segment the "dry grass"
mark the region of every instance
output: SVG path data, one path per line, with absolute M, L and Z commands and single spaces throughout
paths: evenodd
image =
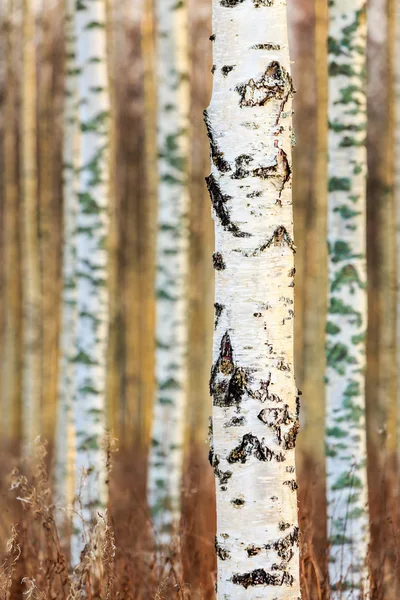
M 57 529 L 47 473 L 49 458 L 39 444 L 35 466 L 30 476 L 15 468 L 9 473 L 12 457 L 3 464 L 0 493 L 0 566 L 0 600 L 15 600 L 25 598 L 33 600 L 78 600 L 82 598 L 109 600 L 170 600 L 206 600 L 214 598 L 216 567 L 214 550 L 215 508 L 213 476 L 207 462 L 205 447 L 193 449 L 188 459 L 184 484 L 180 544 L 175 546 L 162 564 L 156 561 L 151 525 L 145 502 L 145 453 L 135 450 L 118 452 L 111 475 L 110 504 L 108 513 L 99 516 L 79 565 L 73 574 L 68 569 L 68 557 Z M 373 593 L 372 600 L 396 600 L 399 587 L 399 538 L 397 514 L 395 465 L 393 461 L 372 479 L 375 493 L 371 493 L 372 539 L 370 560 Z M 323 479 L 316 466 L 308 462 L 300 474 L 301 577 L 304 600 L 328 600 L 326 555 L 324 491 L 321 485 Z

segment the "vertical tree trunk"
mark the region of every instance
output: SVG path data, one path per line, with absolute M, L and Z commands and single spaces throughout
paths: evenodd
M 54 434 L 56 406 L 58 359 L 57 345 L 59 326 L 59 254 L 57 250 L 58 238 L 56 217 L 57 213 L 57 208 L 54 196 L 54 166 L 55 138 L 52 131 L 54 122 L 53 105 L 53 34 L 52 23 L 54 19 L 54 14 L 48 1 L 43 1 L 41 16 L 42 23 L 41 40 L 39 47 L 40 59 L 38 105 L 38 141 L 39 163 L 39 212 L 40 238 L 42 325 L 42 395 L 43 419 L 43 435 L 48 441 Z
M 296 600 L 300 599 L 297 502 L 295 467 L 295 447 L 299 424 L 299 402 L 294 377 L 293 355 L 294 251 L 291 183 L 292 105 L 293 84 L 291 79 L 285 3 L 271 0 L 213 0 L 214 89 L 210 106 L 205 116 L 211 146 L 212 172 L 207 181 L 214 212 L 216 235 L 216 250 L 213 256 L 216 279 L 214 362 L 211 373 L 210 390 L 213 397 L 213 439 L 211 459 L 216 478 L 217 496 L 217 514 L 218 598 Z
M 159 164 L 159 201 L 156 270 L 156 394 L 153 411 L 152 446 L 149 459 L 148 498 L 160 544 L 167 545 L 179 523 L 185 412 L 187 392 L 187 352 L 188 334 L 187 311 L 188 231 L 187 217 L 189 206 L 187 173 L 189 96 L 188 72 L 187 11 L 186 0 L 177 4 L 175 0 L 158 0 L 156 5 L 158 24 L 157 38 L 158 46 L 158 142 Z
M 366 67 L 366 6 L 364 0 L 336 0 L 330 6 L 329 39 L 329 204 L 328 209 L 329 295 L 327 327 L 327 361 L 326 386 L 327 398 L 326 431 L 327 457 L 327 487 L 330 546 L 330 580 L 333 598 L 353 598 L 360 588 L 368 595 L 368 574 L 366 562 L 369 540 L 367 473 L 366 467 L 365 389 L 367 311 L 366 232 Z
M 22 334 L 21 323 L 21 270 L 19 212 L 19 199 L 17 147 L 17 85 L 15 55 L 16 39 L 14 1 L 9 0 L 8 5 L 6 46 L 7 50 L 6 83 L 4 115 L 4 210 L 3 232 L 4 248 L 4 309 L 5 315 L 2 378 L 1 382 L 2 386 L 2 438 L 5 443 L 15 443 L 19 441 L 20 430 L 21 372 L 20 366 Z
M 56 502 L 62 507 L 72 504 L 74 491 L 75 441 L 73 420 L 74 376 L 74 359 L 76 352 L 77 315 L 76 300 L 76 225 L 78 202 L 79 133 L 78 126 L 78 99 L 75 32 L 75 0 L 65 0 L 65 86 L 64 119 L 63 174 L 63 263 L 62 299 L 58 407 L 55 446 L 56 450 L 55 483 Z
M 395 31 L 394 54 L 392 58 L 395 70 L 395 151 L 396 179 L 395 183 L 396 189 L 395 193 L 397 236 L 397 331 L 397 373 L 400 373 L 400 65 L 398 58 L 400 55 L 400 1 L 397 0 L 395 6 Z M 397 448 L 398 458 L 400 455 L 400 384 L 397 388 Z
M 81 129 L 79 195 L 77 223 L 77 353 L 75 357 L 76 378 L 75 382 L 74 419 L 76 438 L 76 497 L 80 496 L 78 507 L 81 516 L 75 517 L 72 555 L 73 563 L 77 562 L 82 544 L 82 522 L 91 523 L 98 509 L 104 508 L 107 502 L 105 451 L 102 442 L 106 426 L 106 361 L 108 334 L 108 296 L 107 277 L 108 255 L 107 249 L 109 222 L 109 140 L 110 103 L 107 70 L 106 15 L 105 0 L 80 0 L 77 5 L 76 14 L 77 55 L 79 106 L 79 121 Z M 82 488 L 82 472 L 86 474 Z
M 29 443 L 40 433 L 41 425 L 41 298 L 40 275 L 40 254 L 38 234 L 38 194 L 36 152 L 37 135 L 36 110 L 36 66 L 35 25 L 32 5 L 30 0 L 24 0 L 23 7 L 23 63 L 22 86 L 22 183 L 23 205 L 23 252 L 24 288 L 23 292 L 24 314 L 23 419 L 23 437 L 25 444 Z

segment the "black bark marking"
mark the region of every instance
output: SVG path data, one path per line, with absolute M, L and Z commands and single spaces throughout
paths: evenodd
M 268 380 L 260 380 L 260 386 L 258 390 L 250 392 L 251 396 L 262 403 L 266 402 L 267 400 L 273 402 L 282 403 L 282 399 L 278 396 L 270 392 L 269 389 L 271 382 L 271 373 L 269 373 Z
M 295 471 L 295 467 L 293 466 L 287 466 L 286 468 L 286 472 L 290 473 L 294 473 Z
M 277 246 L 288 246 L 292 250 L 295 255 L 296 251 L 296 247 L 293 241 L 289 235 L 285 227 L 280 225 L 274 232 L 272 236 L 257 250 L 252 254 L 254 255 L 258 253 L 263 251 L 268 248 L 272 245 Z
M 215 270 L 220 271 L 224 270 L 226 267 L 226 265 L 224 261 L 221 253 L 217 252 L 213 254 L 213 265 Z
M 279 524 L 279 529 L 282 531 L 284 531 L 290 528 L 290 524 L 285 522 L 286 521 L 280 521 Z
M 215 314 L 214 329 L 216 329 L 218 325 L 220 317 L 221 317 L 222 313 L 225 308 L 225 306 L 221 304 L 217 303 L 214 304 Z
M 248 374 L 245 369 L 235 366 L 233 359 L 233 350 L 228 332 L 226 332 L 222 338 L 221 342 L 219 355 L 211 370 L 210 385 L 210 394 L 213 398 L 213 406 L 228 407 L 236 405 L 239 410 L 243 396 L 246 392 L 248 380 Z
M 235 573 L 232 577 L 232 582 L 237 585 L 241 585 L 246 589 L 251 586 L 263 585 L 280 586 L 286 585 L 291 587 L 293 585 L 294 579 L 288 572 L 284 572 L 283 574 L 269 573 L 262 569 L 255 569 L 257 570 L 242 574 Z
M 236 237 L 250 237 L 251 234 L 243 232 L 238 228 L 238 226 L 231 222 L 231 220 L 229 212 L 225 205 L 229 200 L 233 200 L 231 196 L 223 194 L 219 185 L 214 176 L 212 174 L 205 178 L 213 208 L 223 228 L 231 233 Z
M 272 61 L 267 67 L 265 72 L 259 80 L 250 79 L 247 83 L 239 84 L 236 89 L 240 96 L 239 104 L 241 108 L 246 107 L 264 106 L 271 100 L 279 100 L 281 102 L 275 125 L 277 125 L 287 102 L 294 92 L 293 82 L 291 77 L 284 67 L 281 66 L 278 61 Z
M 258 44 L 251 46 L 251 49 L 258 50 L 279 51 L 281 48 L 280 44 L 270 43 L 261 43 L 263 44 Z
M 278 462 L 282 462 L 286 460 L 285 456 L 281 453 L 276 453 L 270 449 L 265 445 L 264 440 L 260 440 L 255 436 L 250 433 L 243 436 L 241 443 L 237 447 L 232 450 L 227 459 L 230 464 L 238 463 L 239 462 L 243 464 L 247 461 L 249 457 L 253 456 L 260 461 L 270 461 L 275 460 Z
M 246 420 L 245 417 L 241 416 L 242 417 L 235 417 L 237 416 L 233 417 L 227 422 L 226 421 L 225 427 L 234 427 L 243 426 L 246 424 Z
M 298 485 L 296 481 L 293 479 L 294 480 L 290 480 L 283 482 L 283 485 L 286 485 L 290 487 L 290 488 L 293 492 L 297 490 L 298 489 Z
M 229 8 L 233 8 L 244 2 L 246 0 L 220 0 L 220 2 L 221 6 Z M 265 7 L 269 7 L 273 5 L 273 0 L 252 0 L 255 7 L 256 8 Z
M 281 538 L 272 544 L 265 545 L 267 550 L 272 548 L 276 551 L 279 557 L 287 563 L 292 559 L 294 555 L 293 548 L 294 547 L 299 545 L 299 527 L 295 526 L 292 532 L 283 538 Z
M 259 547 L 254 546 L 256 545 L 253 545 L 246 547 L 246 551 L 249 558 L 257 555 L 261 552 L 263 548 Z
M 231 170 L 229 163 L 224 159 L 224 154 L 219 148 L 217 143 L 215 139 L 215 133 L 211 125 L 211 122 L 207 110 L 204 110 L 203 114 L 210 146 L 211 152 L 211 156 L 212 160 L 218 171 L 223 172 L 227 172 Z
M 231 556 L 229 552 L 218 543 L 217 537 L 215 537 L 215 550 L 217 555 L 220 560 L 226 560 L 230 558 L 231 558 Z
M 289 407 L 286 403 L 283 407 L 272 407 L 264 409 L 257 415 L 259 419 L 275 431 L 278 443 L 283 449 L 287 450 L 295 448 L 297 436 L 299 431 L 299 416 L 297 410 L 295 416 L 290 414 Z
M 255 191 L 246 195 L 246 198 L 252 199 L 253 198 L 260 197 L 264 194 L 263 193 L 262 191 Z
M 296 269 L 294 268 L 292 268 L 289 272 L 289 277 L 294 277 L 296 273 Z
M 241 497 L 239 497 L 232 500 L 231 499 L 231 504 L 236 508 L 241 508 L 244 506 L 245 502 L 245 500 Z
M 214 42 L 216 39 L 216 34 L 212 34 L 209 38 L 210 41 Z
M 215 476 L 218 478 L 220 486 L 221 486 L 221 490 L 226 490 L 226 485 L 229 479 L 232 477 L 233 473 L 230 471 L 222 471 L 219 467 L 220 462 L 218 457 L 214 455 L 213 454 L 212 467 L 213 467 Z
M 231 177 L 233 179 L 244 179 L 250 175 L 250 170 L 246 169 L 247 166 L 252 162 L 253 162 L 253 158 L 248 155 L 244 154 L 239 156 L 235 159 L 235 170 Z
M 278 198 L 277 203 L 281 205 L 280 201 L 284 189 L 291 177 L 292 171 L 287 158 L 287 154 L 280 148 L 277 155 L 275 164 L 267 167 L 260 167 L 254 170 L 253 171 L 253 175 L 262 179 L 279 179 Z
M 236 66 L 237 65 L 224 65 L 221 70 L 224 77 L 227 77 L 230 72 L 233 71 Z
M 212 67 L 211 72 L 211 74 L 215 75 L 214 74 L 216 70 L 216 66 L 215 63 Z

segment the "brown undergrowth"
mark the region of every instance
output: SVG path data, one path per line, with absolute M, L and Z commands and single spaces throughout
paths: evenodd
M 209 600 L 215 596 L 216 566 L 214 549 L 215 507 L 213 475 L 206 460 L 206 447 L 193 448 L 187 461 L 183 492 L 183 512 L 179 542 L 162 564 L 157 562 L 150 520 L 145 501 L 146 458 L 140 450 L 122 450 L 115 455 L 110 487 L 110 507 L 106 514 L 99 516 L 88 545 L 83 553 L 80 565 L 73 576 L 68 567 L 68 556 L 63 545 L 63 536 L 57 529 L 51 497 L 51 486 L 47 475 L 50 459 L 40 444 L 36 450 L 37 458 L 30 474 L 24 473 L 23 467 L 14 467 L 15 460 L 10 456 L 1 464 L 0 508 L 0 600 L 78 600 L 82 598 L 93 600 L 170 600 Z M 371 474 L 371 494 L 372 538 L 370 560 L 373 593 L 372 600 L 393 600 L 399 597 L 399 538 L 397 508 L 397 482 L 395 461 L 388 461 L 387 466 Z M 303 600 L 328 600 L 327 573 L 323 476 L 312 461 L 304 461 L 299 473 L 300 491 L 299 497 L 301 538 L 301 576 Z

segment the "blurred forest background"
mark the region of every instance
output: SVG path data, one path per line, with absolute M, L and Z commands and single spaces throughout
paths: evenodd
M 110 260 L 111 327 L 108 355 L 108 413 L 110 430 L 119 443 L 112 474 L 111 511 L 119 548 L 117 558 L 123 565 L 119 574 L 127 589 L 132 578 L 141 581 L 143 598 L 151 598 L 143 564 L 149 565 L 145 539 L 145 477 L 154 391 L 154 288 L 157 197 L 156 88 L 154 17 L 151 0 L 109 0 L 109 56 L 115 160 L 112 165 Z M 327 290 L 326 220 L 327 210 L 327 4 L 322 0 L 289 0 L 290 42 L 295 87 L 294 118 L 296 141 L 293 159 L 293 181 L 296 254 L 295 361 L 297 386 L 302 390 L 302 424 L 298 454 L 302 528 L 305 542 L 302 559 L 303 573 L 322 582 L 326 571 L 325 558 L 324 423 L 325 321 Z M 368 241 L 369 321 L 367 384 L 367 412 L 373 561 L 377 568 L 384 561 L 397 566 L 397 485 L 394 481 L 397 446 L 397 390 L 396 289 L 395 121 L 394 0 L 370 0 L 368 8 Z M 183 525 L 188 552 L 182 551 L 187 580 L 209 598 L 214 584 L 213 475 L 207 463 L 207 433 L 211 404 L 208 387 L 213 331 L 213 227 L 209 195 L 203 178 L 210 172 L 209 147 L 202 111 L 209 103 L 212 81 L 211 0 L 190 0 L 190 170 L 189 389 L 186 425 L 187 450 Z M 38 171 L 37 221 L 37 247 L 40 254 L 41 309 L 41 351 L 43 390 L 40 420 L 41 438 L 47 441 L 51 460 L 57 409 L 61 288 L 63 96 L 64 84 L 64 21 L 62 0 L 38 0 L 36 18 L 37 167 Z M 17 383 L 21 381 L 22 339 L 23 250 L 21 145 L 22 45 L 21 2 L 5 0 L 0 3 L 0 190 L 0 391 L 7 383 L 7 355 L 15 351 L 18 357 Z M 21 439 L 21 389 L 18 385 L 14 403 L 7 407 L 2 394 L 2 471 L 0 525 L 1 553 L 9 536 L 10 521 L 24 519 L 10 498 L 7 475 L 18 458 Z M 27 545 L 20 576 L 34 577 L 36 556 L 29 529 L 40 525 L 24 525 Z M 16 317 L 14 335 L 6 337 L 6 322 L 11 312 Z M 3 417 L 11 409 L 12 418 Z

